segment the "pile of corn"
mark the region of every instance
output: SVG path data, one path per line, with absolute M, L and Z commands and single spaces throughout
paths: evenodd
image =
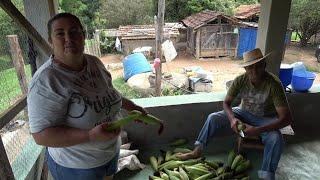
M 155 172 L 153 175 L 149 176 L 149 179 L 156 180 L 220 180 L 229 179 L 248 180 L 249 176 L 247 175 L 247 171 L 250 166 L 250 161 L 245 159 L 241 154 L 236 154 L 233 150 L 229 152 L 228 158 L 226 163 L 215 161 L 208 161 L 203 158 L 193 159 L 184 161 L 180 160 L 176 157 L 176 153 L 184 153 L 189 152 L 192 150 L 181 148 L 177 148 L 173 151 L 166 151 L 164 157 L 160 155 L 159 157 L 151 156 L 150 161 L 151 166 Z

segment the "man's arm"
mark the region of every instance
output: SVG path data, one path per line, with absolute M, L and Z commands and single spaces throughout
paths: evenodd
M 223 107 L 225 112 L 227 116 L 229 121 L 230 121 L 230 125 L 234 132 L 238 133 L 237 126 L 239 119 L 238 119 L 234 117 L 234 113 L 233 113 L 231 105 L 234 99 L 234 97 L 227 95 L 225 98 L 225 99 L 223 103 Z
M 264 126 L 258 127 L 258 130 L 260 133 L 265 132 L 276 130 L 280 129 L 291 124 L 292 123 L 292 119 L 290 111 L 288 107 L 282 106 L 284 107 L 277 107 L 276 110 L 278 115 L 278 119 L 275 121 L 269 124 Z

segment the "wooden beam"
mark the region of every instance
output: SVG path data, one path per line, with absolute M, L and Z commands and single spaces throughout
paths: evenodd
M 159 0 L 158 3 L 158 12 L 156 30 L 157 30 L 156 37 L 156 57 L 160 59 L 160 64 L 159 68 L 156 68 L 156 95 L 159 96 L 161 95 L 161 87 L 162 69 L 162 51 L 161 46 L 163 39 L 163 30 L 164 22 L 165 4 L 165 0 Z
M 196 33 L 196 59 L 199 59 L 200 58 L 201 50 L 201 27 Z
M 19 113 L 24 109 L 27 104 L 26 95 L 24 95 L 11 106 L 7 110 L 0 114 L 0 129 L 1 129 L 9 122 Z
M 26 75 L 24 67 L 24 61 L 21 48 L 20 47 L 17 35 L 7 35 L 8 40 L 10 48 L 10 51 L 13 62 L 19 82 L 19 84 L 23 94 L 27 94 L 27 92 L 28 88 Z
M 10 0 L 1 0 L 0 3 L 0 7 L 16 22 L 35 43 L 37 46 L 43 50 L 45 54 L 49 56 L 51 54 L 52 50 L 48 43 L 45 41 L 37 31 L 29 22 L 12 3 Z
M 11 166 L 6 153 L 3 142 L 2 143 L 2 138 L 0 137 L 0 168 L 0 179 L 3 180 L 13 180 L 15 179 L 14 176 Z

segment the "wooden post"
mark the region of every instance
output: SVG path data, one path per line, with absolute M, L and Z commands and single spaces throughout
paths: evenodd
M 200 40 L 201 36 L 201 29 L 200 27 L 196 33 L 196 59 L 199 59 L 200 58 L 201 44 L 201 38 Z
M 10 47 L 11 56 L 13 61 L 14 66 L 16 70 L 17 75 L 21 89 L 23 94 L 26 94 L 27 92 L 27 86 L 28 88 L 27 81 L 24 66 L 24 62 L 22 52 L 19 44 L 17 35 L 7 35 L 8 40 Z
M 0 138 L 0 169 L 0 179 L 3 180 L 14 180 L 14 175 L 9 161 L 3 144 L 1 136 Z
M 158 13 L 157 17 L 156 34 L 156 57 L 160 59 L 160 64 L 159 68 L 156 68 L 156 95 L 159 96 L 161 95 L 161 87 L 162 69 L 162 50 L 161 46 L 163 39 L 163 30 L 164 22 L 165 4 L 165 0 L 159 0 L 158 3 Z

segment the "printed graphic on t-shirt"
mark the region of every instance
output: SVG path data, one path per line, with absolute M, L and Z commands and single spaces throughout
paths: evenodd
M 241 105 L 242 109 L 243 109 L 257 116 L 263 116 L 264 114 L 264 104 L 268 96 L 268 94 L 267 93 L 263 93 L 251 90 L 247 93 L 242 95 L 242 103 Z
M 120 107 L 118 105 L 121 101 L 121 97 L 116 90 L 112 88 L 111 83 L 111 79 L 107 79 L 103 77 L 99 70 L 95 69 L 90 71 L 87 73 L 83 74 L 77 78 L 73 81 L 74 85 L 80 89 L 85 89 L 88 91 L 81 93 L 77 92 L 73 92 L 71 95 L 68 106 L 68 116 L 72 118 L 79 118 L 83 117 L 87 113 L 94 113 L 98 114 L 102 113 L 106 117 L 106 119 L 110 120 L 110 117 L 115 115 L 117 112 L 112 112 L 112 108 L 113 109 L 118 111 Z M 91 92 L 96 92 L 91 97 Z

